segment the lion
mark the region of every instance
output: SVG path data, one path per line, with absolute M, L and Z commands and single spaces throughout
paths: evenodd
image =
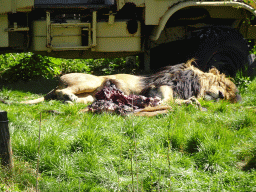
M 132 94 L 153 97 L 157 96 L 161 98 L 163 104 L 167 104 L 171 102 L 182 103 L 190 103 L 200 98 L 208 100 L 217 100 L 222 99 L 227 100 L 233 103 L 237 102 L 241 99 L 237 87 L 229 78 L 222 74 L 215 68 L 210 69 L 209 72 L 204 72 L 192 65 L 192 63 L 196 60 L 192 59 L 184 63 L 165 67 L 160 71 L 152 75 L 144 76 L 140 76 L 128 74 L 120 74 L 100 76 L 96 76 L 91 74 L 75 73 L 66 74 L 60 77 L 59 84 L 58 86 L 43 97 L 34 100 L 24 101 L 25 104 L 34 104 L 48 100 L 55 99 L 70 102 L 82 103 L 86 104 L 94 102 L 96 93 L 103 89 L 107 82 L 111 81 L 119 89 L 126 95 Z

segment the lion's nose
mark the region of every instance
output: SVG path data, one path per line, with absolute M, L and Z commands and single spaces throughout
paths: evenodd
M 224 95 L 220 90 L 219 93 L 219 97 L 217 98 L 224 99 Z

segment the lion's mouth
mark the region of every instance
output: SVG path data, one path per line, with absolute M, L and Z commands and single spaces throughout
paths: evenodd
M 225 98 L 224 94 L 220 91 L 217 93 L 215 93 L 207 91 L 204 97 L 204 99 L 208 101 L 213 100 L 218 101 L 220 99 L 224 99 Z

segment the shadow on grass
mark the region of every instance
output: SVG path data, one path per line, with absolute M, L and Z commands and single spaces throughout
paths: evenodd
M 256 169 L 256 156 L 253 156 L 246 164 L 243 168 L 244 171 L 250 171 L 252 169 Z
M 12 90 L 16 90 L 24 92 L 28 92 L 36 94 L 46 94 L 58 85 L 58 78 L 51 79 L 39 78 L 41 79 L 33 80 L 26 82 L 21 81 L 12 83 L 4 82 L 0 82 L 0 89 L 4 87 L 4 88 Z
M 251 79 L 252 80 L 256 78 L 256 60 L 248 67 L 247 74 Z

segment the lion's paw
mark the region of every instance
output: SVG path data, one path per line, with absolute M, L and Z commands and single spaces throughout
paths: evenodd
M 64 100 L 67 101 L 76 102 L 78 98 L 77 96 L 72 94 L 73 95 L 64 94 L 63 97 Z
M 71 101 L 67 100 L 66 99 L 65 104 L 73 105 L 75 104 Z
M 201 104 L 200 103 L 197 99 L 197 98 L 193 96 L 194 97 L 192 97 L 185 101 L 185 104 L 190 105 L 194 105 L 198 107 L 199 108 L 201 108 Z

